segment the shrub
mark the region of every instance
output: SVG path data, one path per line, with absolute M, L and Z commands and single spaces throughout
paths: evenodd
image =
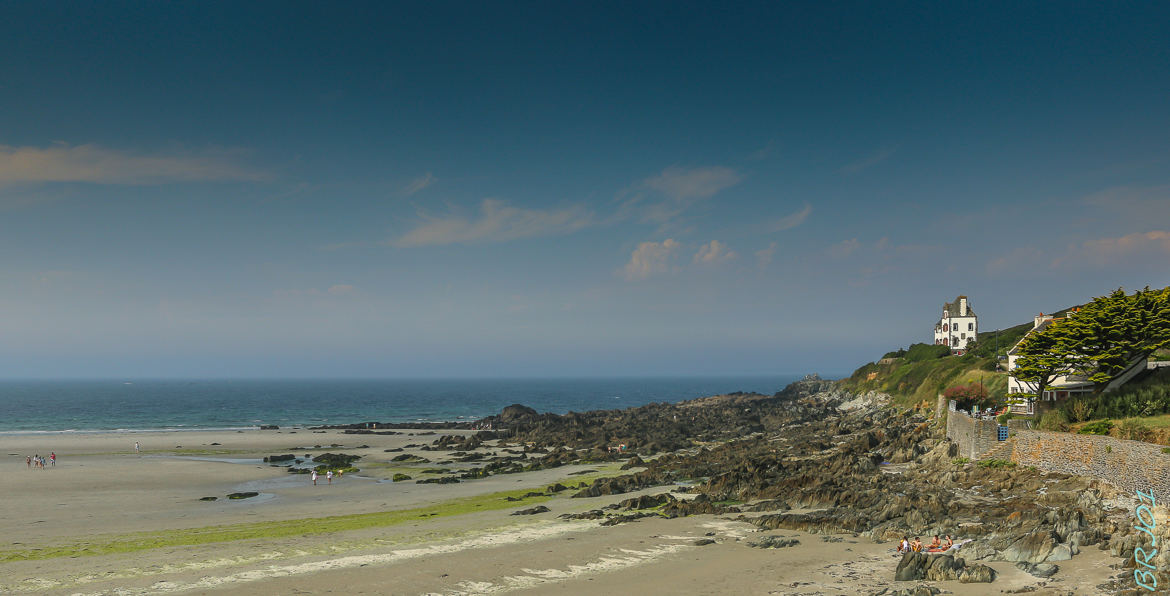
M 1123 421 L 1117 428 L 1117 435 L 1119 438 L 1142 441 L 1146 440 L 1150 434 L 1150 430 L 1138 421 L 1131 419 Z
M 1087 423 L 1079 430 L 1079 434 L 1102 435 L 1107 435 L 1113 426 L 1112 421 L 1108 419 Z
M 951 400 L 955 400 L 962 409 L 967 409 L 973 406 L 978 407 L 984 406 L 989 404 L 988 393 L 986 388 L 981 384 L 973 382 L 968 385 L 959 385 L 948 388 L 943 392 L 946 399 Z
M 394 482 L 399 482 L 411 480 L 411 476 L 403 473 L 395 473 L 392 478 Z
M 950 354 L 950 350 L 949 346 L 920 343 L 910 345 L 906 352 L 905 357 L 908 362 L 915 362 L 931 360 L 945 357 Z
M 1089 397 L 1082 397 L 1071 400 L 1067 403 L 1067 415 L 1073 422 L 1081 422 L 1089 419 L 1094 409 L 1094 405 Z
M 1043 414 L 1039 422 L 1039 428 L 1043 430 L 1054 431 L 1069 431 L 1069 421 L 1060 410 L 1052 410 Z
M 1007 469 L 1016 468 L 1016 463 L 1005 460 L 996 459 L 982 460 L 977 464 L 981 467 L 995 469 Z
M 1110 453 L 1112 452 L 1112 448 L 1111 445 L 1106 445 L 1105 447 L 1105 451 L 1106 453 Z
M 1007 425 L 1008 421 L 1015 417 L 1010 411 L 1002 414 L 996 417 L 997 422 L 1002 426 Z
M 955 465 L 963 465 L 967 464 L 970 460 L 966 457 L 953 458 L 952 463 Z M 1163 451 L 1166 452 L 1170 452 L 1170 447 Z
M 1170 447 L 1165 447 L 1160 451 L 1165 454 L 1170 454 Z

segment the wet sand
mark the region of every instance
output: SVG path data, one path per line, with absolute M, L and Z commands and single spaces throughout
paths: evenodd
M 840 543 L 792 531 L 758 532 L 754 526 L 722 516 L 701 515 L 677 519 L 649 518 L 604 528 L 596 521 L 559 520 L 556 515 L 598 508 L 641 493 L 584 499 L 568 499 L 569 490 L 541 503 L 552 511 L 531 516 L 510 515 L 532 505 L 487 496 L 515 489 L 541 490 L 552 482 L 577 482 L 574 472 L 618 473 L 613 467 L 571 466 L 442 485 L 387 481 L 395 472 L 419 472 L 427 467 L 463 468 L 474 464 L 436 464 L 451 457 L 447 451 L 384 451 L 434 441 L 436 435 L 346 435 L 339 431 L 277 430 L 0 436 L 0 460 L 4 465 L 0 519 L 0 552 L 30 552 L 80 541 L 99 545 L 134 531 L 161 534 L 214 526 L 226 527 L 440 506 L 462 498 L 468 510 L 339 531 L 144 548 L 94 555 L 77 552 L 56 557 L 0 562 L 0 593 L 107 594 L 197 593 L 234 594 L 314 593 L 423 594 L 867 594 L 886 586 L 909 587 L 915 582 L 892 582 L 897 560 L 892 546 L 842 534 Z M 990 563 L 1001 574 L 994 584 L 935 583 L 959 596 L 1038 586 L 1032 594 L 1090 594 L 1113 573 L 1106 565 L 1117 562 L 1093 547 L 1063 565 L 1054 580 L 1038 580 L 1007 563 Z M 358 454 L 361 471 L 326 484 L 259 461 L 265 455 L 292 453 L 300 456 L 325 452 Z M 800 546 L 759 550 L 746 544 L 765 535 L 798 537 Z M 43 471 L 26 469 L 24 455 L 58 453 L 58 465 Z M 410 452 L 432 461 L 410 466 L 389 459 Z M 229 492 L 258 491 L 259 497 L 237 501 L 224 499 Z M 716 542 L 698 547 L 694 541 L 706 538 Z M 142 444 L 142 454 L 133 453 L 135 440 Z M 661 487 L 642 492 L 654 495 L 667 489 Z

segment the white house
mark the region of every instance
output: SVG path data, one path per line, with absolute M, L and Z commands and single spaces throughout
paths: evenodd
M 1046 386 L 1043 395 L 1039 398 L 1041 402 L 1057 402 L 1080 395 L 1092 393 L 1096 386 L 1083 375 L 1065 374 L 1056 377 L 1051 383 Z M 1042 313 L 1034 317 L 1034 327 L 1008 351 L 1008 394 L 1023 393 L 1035 395 L 1037 390 L 1035 383 L 1021 381 L 1010 375 L 1017 365 L 1019 345 L 1027 335 L 1054 324 L 1059 324 L 1065 317 L 1056 318 Z M 1148 354 L 1139 354 L 1132 359 L 1125 371 L 1116 376 L 1103 388 L 1103 392 L 1112 391 L 1148 368 Z M 1029 400 L 1027 403 L 1018 403 L 1011 406 L 1012 413 L 1035 414 L 1036 404 Z M 1074 309 L 1065 316 L 1074 316 L 1078 309 Z
M 941 319 L 934 327 L 934 344 L 949 346 L 953 354 L 960 355 L 964 353 L 969 342 L 976 338 L 978 331 L 977 317 L 969 305 L 967 296 L 959 295 L 954 302 L 944 303 Z

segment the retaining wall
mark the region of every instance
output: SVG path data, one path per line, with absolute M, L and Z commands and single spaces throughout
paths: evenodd
M 960 411 L 948 411 L 947 416 L 947 422 L 946 437 L 958 445 L 960 457 L 965 457 L 974 460 L 999 445 L 998 436 L 998 423 L 993 419 L 976 419 Z
M 1132 495 L 1135 490 L 1152 491 L 1159 503 L 1170 503 L 1170 454 L 1162 453 L 1162 446 L 1144 442 L 1118 439 L 1112 437 L 1032 430 L 1018 430 L 1014 434 L 1011 460 L 1019 465 L 1034 466 L 1043 470 L 1101 478 Z

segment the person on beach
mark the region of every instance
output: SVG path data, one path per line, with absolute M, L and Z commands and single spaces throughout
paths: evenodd
M 941 549 L 942 543 L 939 536 L 935 535 L 933 540 L 929 548 L 930 551 L 937 551 Z
M 910 543 L 907 536 L 904 536 L 900 542 L 897 548 L 897 553 L 902 554 L 906 553 L 910 551 Z
M 29 469 L 33 468 L 32 467 L 32 460 L 31 456 L 26 456 L 26 464 Z
M 136 441 L 134 445 L 135 452 L 136 454 L 140 453 L 140 445 L 138 441 Z
M 329 470 L 326 475 L 327 479 L 327 483 L 330 484 L 333 478 L 333 471 Z
M 911 550 L 914 552 L 921 552 L 923 549 L 923 545 L 919 537 L 915 537 L 911 544 Z
M 316 470 L 311 471 L 311 477 L 313 485 L 316 486 L 318 478 L 318 474 Z
M 949 550 L 955 545 L 950 535 L 946 535 L 943 545 L 944 550 Z
M 56 457 L 55 452 L 51 452 L 50 457 L 51 466 L 55 467 L 56 459 Z

